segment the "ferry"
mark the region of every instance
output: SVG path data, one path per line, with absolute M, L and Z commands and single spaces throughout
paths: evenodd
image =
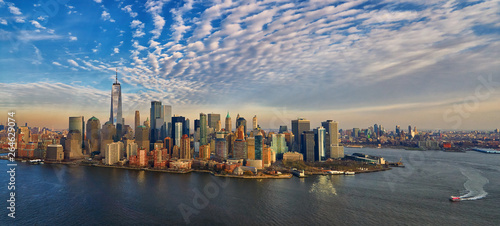
M 306 177 L 305 172 L 304 174 L 304 170 L 294 170 L 293 169 L 292 174 L 300 178 L 302 178 Z
M 331 170 L 333 171 L 329 171 L 326 173 L 333 175 L 337 175 L 344 174 L 344 172 L 342 171 L 337 171 Z
M 451 202 L 455 202 L 462 201 L 462 198 L 454 196 L 451 196 L 450 200 Z
M 43 164 L 44 163 L 42 159 L 35 159 L 33 160 L 29 160 L 29 163 L 32 164 Z
M 344 174 L 347 175 L 355 175 L 355 172 L 347 171 L 345 171 Z

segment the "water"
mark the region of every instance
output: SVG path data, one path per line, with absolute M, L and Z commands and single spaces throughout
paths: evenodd
M 7 202 L 2 202 L 0 225 L 23 225 L 136 224 L 185 224 L 204 225 L 211 224 L 260 225 L 264 224 L 287 225 L 369 225 L 377 224 L 390 225 L 398 224 L 415 225 L 500 225 L 500 155 L 491 155 L 477 152 L 457 153 L 411 151 L 385 149 L 345 149 L 347 155 L 356 152 L 383 156 L 390 161 L 398 161 L 401 157 L 407 168 L 396 168 L 388 171 L 350 176 L 337 175 L 273 180 L 224 179 L 201 173 L 195 173 L 184 175 L 92 167 L 57 165 L 29 165 L 18 162 L 16 180 L 16 220 L 7 217 Z M 452 195 L 462 195 L 467 201 L 451 202 L 447 199 Z M 0 194 L 3 200 L 9 199 L 6 187 L 2 184 Z M 0 183 L 7 185 L 8 174 L 0 173 Z M 7 161 L 1 160 L 0 167 L 1 172 L 7 172 Z

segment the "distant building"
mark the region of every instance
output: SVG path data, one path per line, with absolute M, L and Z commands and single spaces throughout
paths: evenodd
M 189 135 L 184 134 L 181 140 L 180 157 L 180 159 L 191 159 L 192 157 L 191 153 L 190 140 L 188 136 Z
M 247 143 L 247 158 L 251 160 L 255 160 L 255 137 L 248 137 L 246 141 Z
M 213 129 L 217 132 L 217 125 L 219 120 L 220 122 L 220 114 L 209 113 L 208 116 L 208 126 Z
M 304 131 L 301 135 L 301 140 L 302 154 L 303 154 L 305 158 L 303 159 L 306 161 L 313 162 L 315 159 L 314 151 L 315 145 L 314 136 L 314 132 L 312 131 Z
M 236 128 L 239 128 L 237 127 L 243 126 L 243 130 L 245 137 L 247 134 L 247 124 L 246 120 L 242 117 L 238 117 L 236 121 Z
M 210 149 L 209 145 L 202 145 L 201 147 L 200 145 L 199 158 L 205 160 L 206 160 L 210 159 Z
M 121 155 L 124 145 L 122 142 L 114 142 L 112 143 L 107 145 L 105 152 L 104 161 L 103 159 L 104 164 L 111 165 L 115 164 L 120 161 Z
M 229 113 L 228 111 L 225 121 L 225 129 L 227 132 L 231 132 L 232 131 L 231 118 L 229 114 Z
M 283 154 L 283 160 L 286 161 L 303 161 L 303 155 L 301 153 L 295 152 L 288 152 Z
M 138 126 L 136 131 L 135 134 L 135 142 L 137 143 L 138 147 L 138 149 L 145 149 L 148 153 L 150 148 L 149 132 L 147 127 L 143 126 Z
M 326 132 L 325 128 L 321 127 L 318 127 L 318 128 L 314 130 L 315 142 L 315 161 L 322 161 L 326 160 L 326 151 L 325 140 Z
M 46 160 L 55 161 L 60 161 L 64 160 L 64 153 L 63 146 L 58 144 L 51 144 L 47 146 Z
M 222 160 L 228 158 L 228 153 L 226 143 L 226 139 L 224 138 L 216 138 L 215 141 L 215 154 L 217 158 Z
M 130 157 L 133 156 L 137 156 L 137 153 L 138 147 L 137 143 L 133 142 L 126 144 L 126 150 L 127 160 L 130 160 Z
M 247 142 L 244 140 L 236 139 L 234 145 L 234 151 L 233 158 L 238 159 L 246 159 L 248 158 L 247 147 Z
M 140 113 L 137 109 L 137 111 L 135 111 L 135 115 L 134 128 L 134 132 L 139 125 L 140 127 Z
M 263 167 L 267 167 L 271 166 L 272 162 L 272 152 L 270 148 L 271 147 L 265 146 L 263 149 L 262 157 Z
M 87 137 L 86 135 L 85 144 L 85 150 L 86 150 L 85 154 L 88 155 L 95 151 L 100 151 L 100 135 L 101 125 L 99 120 L 95 117 L 91 117 L 87 122 L 86 131 Z
M 302 150 L 301 141 L 302 141 L 300 135 L 305 131 L 310 131 L 310 121 L 302 118 L 300 118 L 296 120 L 292 120 L 292 133 L 297 136 L 295 136 L 295 140 L 294 141 L 296 145 L 296 150 L 292 150 L 294 151 L 297 151 Z
M 83 158 L 81 142 L 82 139 L 80 131 L 76 130 L 72 130 L 68 135 L 67 140 L 66 138 L 65 145 L 64 156 L 65 160 L 70 160 L 79 159 Z
M 252 129 L 254 130 L 258 128 L 258 123 L 256 114 L 253 118 L 253 124 L 252 122 L 253 128 Z
M 207 118 L 206 114 L 202 113 L 200 113 L 200 146 L 208 144 L 207 143 Z
M 114 125 L 116 129 L 116 133 L 114 139 L 116 142 L 121 136 L 124 123 L 124 120 L 122 116 L 122 105 L 121 86 L 120 84 L 117 80 L 117 71 L 116 74 L 115 83 L 113 83 L 111 94 L 111 104 L 110 117 L 109 122 L 113 124 Z
M 80 141 L 82 142 L 81 145 L 82 149 L 84 147 L 85 129 L 84 121 L 84 117 L 83 116 L 80 116 L 76 117 L 69 117 L 69 130 L 67 131 L 78 130 L 80 133 L 81 137 Z
M 284 133 L 288 131 L 288 129 L 286 125 L 281 125 L 279 131 L 279 133 Z
M 256 135 L 255 136 L 255 159 L 258 160 L 264 160 L 262 159 L 263 151 L 263 145 L 264 145 L 263 141 L 263 137 L 261 133 L 260 132 Z

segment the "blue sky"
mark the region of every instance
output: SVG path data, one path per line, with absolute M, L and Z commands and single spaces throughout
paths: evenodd
M 122 88 L 126 123 L 132 123 L 134 110 L 140 110 L 144 120 L 148 113 L 150 100 L 159 100 L 174 107 L 172 112 L 195 119 L 200 112 L 237 113 L 249 118 L 257 114 L 263 128 L 275 128 L 297 117 L 310 118 L 314 128 L 324 119 L 340 120 L 341 128 L 366 127 L 378 123 L 391 130 L 397 124 L 433 129 L 492 129 L 500 127 L 499 87 L 500 81 L 500 3 L 496 1 L 383 0 L 331 1 L 318 0 L 308 1 L 125 1 L 34 1 L 12 2 L 0 0 L 0 97 L 1 111 L 16 110 L 20 119 L 36 126 L 67 127 L 67 117 L 76 115 L 97 116 L 103 124 L 109 117 L 110 91 L 117 67 Z

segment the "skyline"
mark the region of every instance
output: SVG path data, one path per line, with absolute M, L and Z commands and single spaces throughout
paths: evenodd
M 261 128 L 276 129 L 299 117 L 310 119 L 312 128 L 328 118 L 340 122 L 339 128 L 364 128 L 377 123 L 392 131 L 396 125 L 430 129 L 477 129 L 492 130 L 498 128 L 494 123 L 500 121 L 499 91 L 500 77 L 499 70 L 500 4 L 493 1 L 460 2 L 452 1 L 360 1 L 344 2 L 238 2 L 203 3 L 191 1 L 150 1 L 146 3 L 93 1 L 89 3 L 68 2 L 49 12 L 45 6 L 27 2 L 15 3 L 0 0 L 0 34 L 1 50 L 9 54 L 1 55 L 0 108 L 4 112 L 15 109 L 18 120 L 32 126 L 43 126 L 61 129 L 68 127 L 66 117 L 83 115 L 87 119 L 95 115 L 103 124 L 109 113 L 109 103 L 116 67 L 122 90 L 124 124 L 133 125 L 135 109 L 141 111 L 141 121 L 147 119 L 151 100 L 172 106 L 172 113 L 195 120 L 200 112 L 225 115 L 228 111 L 233 119 L 238 113 L 248 120 L 257 114 Z

